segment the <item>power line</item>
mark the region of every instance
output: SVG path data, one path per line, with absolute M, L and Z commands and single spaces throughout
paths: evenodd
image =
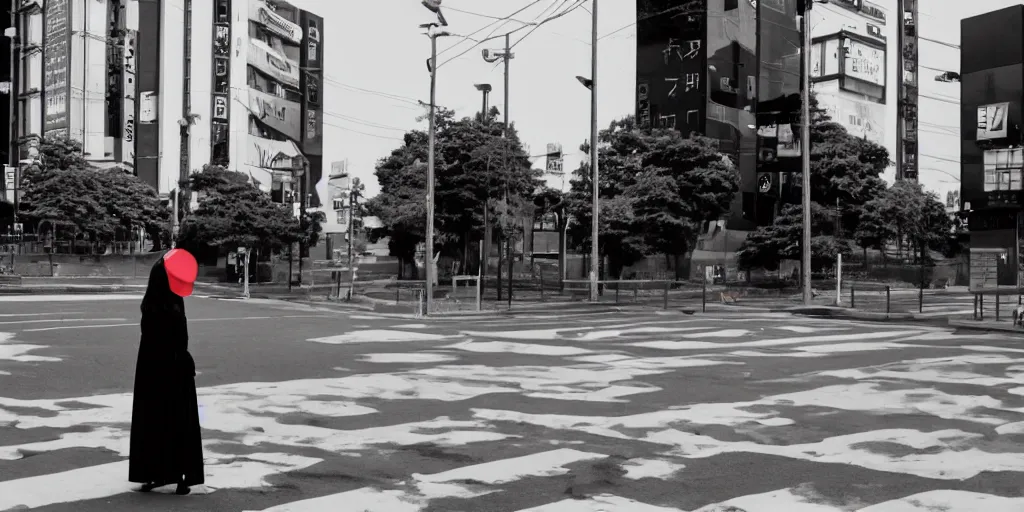
M 471 39 L 475 35 L 480 33 L 495 25 L 503 25 L 514 16 L 542 2 L 544 0 L 535 0 L 522 8 L 508 15 L 486 25 L 466 36 L 463 36 L 462 40 L 455 43 L 448 47 L 441 50 L 436 56 L 440 57 L 457 46 Z M 460 55 L 459 56 L 480 45 L 484 41 L 476 41 L 474 45 Z M 496 27 L 488 36 L 492 35 L 497 29 Z M 521 28 L 529 25 L 524 24 Z
M 961 161 L 946 157 L 942 157 L 921 153 L 920 156 L 930 158 L 936 160 L 948 162 L 952 163 L 961 164 Z
M 329 123 L 323 122 L 324 125 L 333 127 L 341 130 L 358 134 L 371 137 L 390 140 L 402 141 L 404 142 L 404 138 L 374 134 L 353 129 Z
M 961 50 L 961 47 L 958 45 L 928 38 L 923 37 L 921 36 L 917 36 L 920 40 L 944 46 L 957 50 Z
M 487 37 L 478 41 L 473 45 L 457 55 L 446 60 L 436 67 L 439 68 L 452 61 L 459 58 L 484 43 L 488 41 L 504 37 L 515 33 L 531 25 L 524 25 L 506 33 L 495 36 L 493 35 L 497 28 L 493 30 Z M 539 26 L 563 16 L 580 5 L 586 0 L 579 0 L 581 2 L 568 11 L 556 14 L 548 17 L 534 25 L 534 30 Z M 536 0 L 531 6 L 542 0 Z
M 510 49 L 513 48 L 524 40 L 544 24 L 553 20 L 564 16 L 574 11 L 583 5 L 588 0 L 578 0 L 578 2 L 574 5 L 565 10 L 546 19 L 537 24 L 521 38 L 513 44 L 511 45 Z M 569 0 L 563 0 L 563 5 Z
M 671 12 L 682 11 L 690 5 L 686 5 L 682 6 L 671 7 L 662 11 L 639 18 L 635 21 L 597 38 L 600 40 L 615 34 L 636 25 L 640 22 L 648 20 Z M 706 12 L 702 10 L 700 11 L 691 11 L 679 12 L 679 14 L 691 14 L 699 12 Z

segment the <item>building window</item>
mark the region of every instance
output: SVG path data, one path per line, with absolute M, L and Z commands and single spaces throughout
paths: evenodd
M 1013 149 L 1005 149 L 987 150 L 984 154 L 984 188 L 985 192 L 998 191 L 1017 191 L 1024 190 L 1024 151 L 1021 147 Z

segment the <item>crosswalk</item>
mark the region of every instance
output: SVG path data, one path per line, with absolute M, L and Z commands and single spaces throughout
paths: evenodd
M 412 321 L 351 314 L 352 327 L 333 335 L 283 341 L 288 350 L 338 354 L 334 372 L 274 381 L 244 378 L 198 390 L 207 479 L 187 497 L 165 496 L 173 487 L 142 495 L 126 480 L 132 396 L 125 392 L 26 398 L 0 396 L 0 510 L 218 510 L 229 512 L 447 512 L 497 510 L 513 512 L 805 512 L 1024 511 L 1024 493 L 994 474 L 1022 476 L 1024 461 L 1012 440 L 1024 433 L 1024 351 L 1005 335 L 962 335 L 929 326 L 838 322 L 765 313 L 717 316 L 552 314 L 538 312 L 509 317 Z M 20 330 L 0 334 L 0 357 L 12 375 L 0 375 L 0 387 L 22 367 L 58 373 L 67 360 L 39 355 L 33 333 Z

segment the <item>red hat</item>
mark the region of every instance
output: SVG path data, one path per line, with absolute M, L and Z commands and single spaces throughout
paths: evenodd
M 186 297 L 191 295 L 193 291 L 193 285 L 198 273 L 198 266 L 195 258 L 190 253 L 183 249 L 172 249 L 166 253 L 163 257 L 164 264 L 168 279 L 170 290 L 177 295 L 182 297 Z

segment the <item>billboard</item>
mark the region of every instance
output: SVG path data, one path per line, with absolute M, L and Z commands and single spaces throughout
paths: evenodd
M 324 23 L 323 18 L 307 11 L 299 11 L 299 23 L 303 30 L 303 39 L 299 49 L 300 62 L 303 69 L 300 90 L 302 95 L 303 117 L 302 143 L 301 147 L 309 162 L 311 205 L 315 207 L 324 204 L 318 193 L 318 184 L 324 179 L 323 160 L 323 97 L 322 93 L 324 85 L 323 67 L 324 59 Z
M 70 82 L 69 78 L 71 41 L 71 4 L 69 0 L 48 0 L 45 5 L 44 16 L 45 31 L 44 38 L 44 57 L 43 82 L 45 102 L 45 111 L 43 131 L 46 135 L 67 134 L 69 128 L 68 107 L 70 96 Z
M 249 89 L 250 113 L 265 124 L 293 140 L 300 140 L 302 129 L 301 106 L 298 102 L 291 101 L 254 89 Z
M 134 168 L 135 164 L 136 124 L 136 118 L 135 114 L 137 89 L 136 76 L 137 71 L 136 64 L 136 48 L 138 31 L 133 30 L 126 30 L 124 42 L 122 69 L 122 114 L 121 119 L 123 123 L 121 133 L 120 150 L 117 156 L 124 167 Z
M 213 5 L 214 14 L 212 56 L 212 91 L 210 120 L 211 164 L 228 165 L 230 158 L 230 146 L 228 125 L 230 113 L 230 104 L 228 100 L 230 92 L 231 32 L 231 0 L 214 0 Z M 183 158 L 187 158 L 187 151 L 183 153 Z
M 886 82 L 886 53 L 884 48 L 877 48 L 852 39 L 846 39 L 844 43 L 848 45 L 844 61 L 844 75 L 853 78 L 884 87 Z
M 977 109 L 977 125 L 976 140 L 985 140 L 998 139 L 1007 137 L 1007 122 L 1009 102 L 1000 103 L 980 106 Z
M 301 43 L 302 37 L 302 30 L 298 25 L 288 20 L 275 12 L 275 10 L 269 7 L 265 0 L 250 0 L 249 9 L 249 19 L 258 23 L 269 31 L 285 39 L 293 44 L 297 44 Z
M 563 158 L 562 145 L 557 143 L 548 143 L 546 146 L 546 172 L 552 174 L 559 175 L 563 173 Z
M 828 115 L 832 120 L 844 126 L 850 134 L 858 138 L 865 138 L 882 146 L 886 145 L 885 134 L 885 105 L 875 102 L 862 100 L 843 94 L 829 94 L 819 93 L 817 97 L 819 105 Z
M 678 2 L 667 0 L 652 0 L 638 3 L 638 25 L 636 111 L 641 126 L 652 126 L 677 129 L 686 134 L 694 131 L 704 134 L 707 105 L 707 86 L 706 17 L 706 0 L 699 0 L 685 4 L 688 9 L 671 16 L 652 15 L 677 6 Z

